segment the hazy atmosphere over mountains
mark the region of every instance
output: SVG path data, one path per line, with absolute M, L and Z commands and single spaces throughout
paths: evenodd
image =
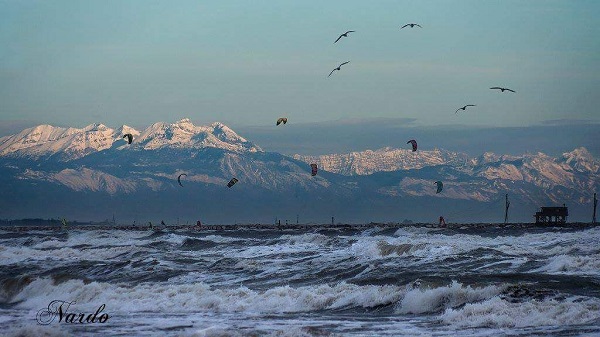
M 186 118 L 171 124 L 158 122 L 142 131 L 126 126 L 113 129 L 101 124 L 93 124 L 79 129 L 40 125 L 0 139 L 1 179 L 6 191 L 1 197 L 0 218 L 41 217 L 65 217 L 84 220 L 102 220 L 114 215 L 122 222 L 142 221 L 193 222 L 199 220 L 210 223 L 255 222 L 272 222 L 277 218 L 296 222 L 296 215 L 301 222 L 329 222 L 332 216 L 342 222 L 414 220 L 432 222 L 441 214 L 451 221 L 502 221 L 504 196 L 507 192 L 512 200 L 511 221 L 530 221 L 538 206 L 569 204 L 572 220 L 587 221 L 591 214 L 590 201 L 594 191 L 600 187 L 600 162 L 584 147 L 573 148 L 557 156 L 550 156 L 541 152 L 516 155 L 487 152 L 474 156 L 464 152 L 424 147 L 413 153 L 408 146 L 389 147 L 355 152 L 310 156 L 298 154 L 291 156 L 266 151 L 220 122 L 198 127 Z M 438 180 L 444 181 L 444 192 L 437 195 L 433 183 Z M 320 170 L 317 176 L 311 177 L 309 163 L 317 163 Z M 131 133 L 135 139 L 130 145 L 121 137 L 125 133 Z M 231 189 L 225 185 L 233 176 L 240 182 Z M 177 184 L 177 176 L 186 173 L 182 180 L 183 187 Z

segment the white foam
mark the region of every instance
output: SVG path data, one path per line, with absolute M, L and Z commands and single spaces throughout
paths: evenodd
M 119 247 L 103 248 L 77 249 L 73 248 L 64 248 L 48 250 L 40 250 L 27 247 L 6 247 L 0 251 L 0 265 L 7 265 L 19 263 L 26 261 L 55 261 L 62 264 L 66 261 L 70 263 L 78 261 L 93 261 L 112 260 L 124 254 L 132 254 L 138 252 L 148 252 L 151 250 L 140 247 L 132 246 L 117 246 Z
M 216 325 L 205 328 L 199 329 L 192 332 L 183 333 L 179 334 L 179 337 L 239 337 L 245 336 L 249 335 L 245 332 L 238 331 L 224 326 Z
M 55 326 L 46 325 L 46 326 L 35 324 L 20 324 L 20 325 L 11 327 L 4 331 L 6 333 L 6 337 L 47 337 L 67 337 L 74 335 L 65 329 L 63 329 L 59 326 L 53 325 Z
M 443 322 L 458 328 L 471 327 L 499 327 L 506 328 L 540 326 L 557 326 L 586 324 L 600 319 L 600 300 L 593 298 L 578 298 L 574 297 L 559 301 L 551 299 L 540 301 L 536 300 L 518 303 L 511 303 L 496 296 L 477 303 L 469 303 L 459 309 L 448 308 L 440 317 Z
M 202 283 L 174 285 L 156 284 L 140 284 L 133 288 L 118 286 L 106 283 L 94 282 L 86 284 L 80 280 L 71 280 L 55 285 L 48 278 L 34 280 L 13 298 L 12 302 L 20 302 L 17 307 L 27 309 L 37 309 L 45 307 L 53 300 L 75 301 L 83 308 L 94 309 L 101 304 L 107 304 L 107 310 L 132 311 L 162 311 L 166 312 L 181 311 L 251 312 L 264 313 L 302 312 L 347 307 L 372 307 L 397 302 L 405 292 L 403 288 L 390 285 L 381 286 L 371 285 L 361 286 L 344 283 L 340 283 L 332 286 L 328 285 L 308 286 L 295 288 L 288 286 L 276 287 L 262 291 L 253 290 L 243 287 L 228 289 L 212 289 L 207 285 Z
M 445 309 L 454 307 L 468 303 L 485 300 L 497 295 L 502 291 L 502 288 L 497 286 L 488 286 L 481 288 L 473 288 L 470 286 L 464 286 L 460 283 L 453 281 L 450 285 L 442 287 L 421 289 L 417 288 L 408 291 L 402 300 L 397 310 L 398 313 L 405 314 L 435 313 Z
M 545 265 L 532 271 L 533 272 L 540 272 L 552 274 L 579 275 L 600 275 L 600 254 L 594 254 L 592 255 L 580 255 L 576 256 L 564 255 L 553 256 L 548 258 Z
M 293 245 L 296 244 L 310 244 L 321 245 L 329 243 L 333 239 L 325 235 L 316 233 L 304 233 L 300 235 L 284 235 L 279 238 Z
M 239 241 L 258 241 L 261 239 L 248 238 L 244 238 L 232 237 L 217 235 L 208 235 L 206 236 L 198 238 L 201 239 L 211 241 L 217 243 L 229 243 Z

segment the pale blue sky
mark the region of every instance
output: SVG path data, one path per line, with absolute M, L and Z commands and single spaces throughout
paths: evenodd
M 110 1 L 0 1 L 0 123 L 21 120 L 58 125 L 83 126 L 97 121 L 115 127 L 124 124 L 143 127 L 157 121 L 172 122 L 188 116 L 197 124 L 219 121 L 235 126 L 271 125 L 277 117 L 288 116 L 291 123 L 308 123 L 349 118 L 415 118 L 417 125 L 459 124 L 497 126 L 523 126 L 556 119 L 600 120 L 600 1 L 486 1 Z M 490 91 L 490 86 L 505 86 L 517 90 L 517 94 Z M 357 32 L 333 45 L 338 35 L 349 29 Z M 351 63 L 327 78 L 332 68 L 349 59 Z M 407 22 L 418 22 L 424 28 L 398 29 Z M 455 116 L 454 110 L 466 104 L 478 105 Z

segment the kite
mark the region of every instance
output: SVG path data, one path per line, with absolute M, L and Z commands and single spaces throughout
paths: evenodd
M 437 189 L 436 194 L 441 192 L 443 188 L 443 183 L 440 181 L 436 181 L 435 184 L 437 184 Z
M 406 143 L 408 144 L 412 144 L 412 150 L 413 152 L 417 151 L 417 142 L 413 139 L 414 140 L 410 140 Z
M 238 182 L 238 179 L 234 178 L 232 178 L 227 185 L 228 188 L 230 188 Z

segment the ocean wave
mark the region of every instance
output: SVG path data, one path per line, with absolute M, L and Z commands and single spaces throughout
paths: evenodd
M 177 311 L 192 312 L 197 311 L 220 312 L 246 312 L 269 313 L 305 312 L 353 307 L 369 308 L 396 303 L 405 293 L 405 287 L 389 285 L 378 286 L 374 285 L 360 286 L 343 282 L 335 285 L 321 285 L 298 287 L 282 286 L 260 291 L 241 286 L 233 289 L 214 289 L 203 283 L 171 285 L 144 283 L 131 288 L 98 282 L 85 283 L 81 280 L 71 280 L 58 284 L 47 278 L 38 278 L 25 286 L 12 300 L 19 308 L 30 309 L 42 308 L 55 299 L 74 301 L 83 307 L 87 305 L 90 309 L 104 302 L 107 307 L 120 311 L 165 311 L 170 312 Z
M 8 302 L 12 298 L 20 292 L 21 292 L 24 287 L 33 281 L 31 277 L 27 275 L 19 276 L 4 279 L 0 281 L 0 304 Z
M 212 241 L 207 240 L 203 240 L 199 238 L 185 238 L 181 245 L 181 248 L 188 250 L 203 250 L 213 248 L 219 246 L 219 244 Z
M 115 247 L 98 247 L 82 249 L 68 247 L 55 249 L 34 249 L 27 247 L 4 247 L 0 252 L 0 265 L 9 265 L 19 263 L 26 261 L 55 261 L 59 263 L 67 262 L 72 263 L 78 261 L 99 261 L 116 259 L 120 259 L 125 255 L 131 256 L 136 253 L 143 252 L 150 252 L 150 250 L 145 248 L 133 246 L 117 246 Z
M 571 297 L 560 301 L 550 298 L 539 301 L 535 300 L 516 303 L 506 301 L 496 296 L 484 300 L 477 303 L 469 303 L 458 309 L 448 308 L 440 317 L 443 322 L 457 328 L 476 327 L 501 328 L 517 328 L 537 326 L 554 326 L 577 325 L 592 323 L 600 319 L 600 300 L 592 298 Z
M 408 291 L 396 309 L 398 313 L 405 314 L 437 313 L 449 308 L 454 308 L 469 303 L 481 301 L 500 295 L 505 287 L 492 285 L 480 288 L 474 288 L 470 286 L 464 286 L 456 281 L 452 281 L 451 285 L 433 288 L 415 288 Z
M 593 275 L 597 276 L 600 275 L 600 255 L 596 254 L 591 255 L 577 255 L 579 256 L 563 255 L 553 256 L 547 259 L 545 265 L 531 271 L 532 272 L 552 274 L 577 275 Z
M 337 337 L 342 335 L 328 331 L 328 329 L 311 326 L 293 326 L 284 328 L 278 327 L 269 331 L 254 329 L 246 329 L 242 331 L 226 327 L 216 326 L 212 326 L 207 328 L 192 331 L 178 335 L 178 337 L 238 337 L 255 336 L 278 337 Z
M 304 233 L 299 235 L 284 235 L 280 237 L 280 239 L 292 245 L 301 244 L 305 244 L 326 245 L 328 244 L 336 238 L 317 233 Z
M 21 325 L 12 327 L 5 331 L 7 337 L 28 337 L 32 336 L 39 337 L 69 337 L 75 335 L 65 329 L 64 329 L 59 326 L 53 326 L 31 325 L 21 324 Z

